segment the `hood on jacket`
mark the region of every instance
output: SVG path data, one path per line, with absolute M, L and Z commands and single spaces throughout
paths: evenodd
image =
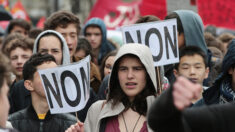
M 68 47 L 66 42 L 64 38 L 60 33 L 53 30 L 48 30 L 41 32 L 37 37 L 34 43 L 33 54 L 37 53 L 38 52 L 38 48 L 39 40 L 44 36 L 51 34 L 57 36 L 57 38 L 59 38 L 62 43 L 63 47 L 62 45 L 63 48 L 62 49 L 63 56 L 62 54 L 63 58 L 62 61 L 62 65 L 69 64 L 70 64 L 70 55 Z
M 91 26 L 95 26 L 94 25 L 99 27 L 101 31 L 102 35 L 102 38 L 101 45 L 99 53 L 98 60 L 99 65 L 100 65 L 103 57 L 109 52 L 115 49 L 115 48 L 112 44 L 108 42 L 107 37 L 107 31 L 104 21 L 99 18 L 93 18 L 89 20 L 85 25 L 83 29 L 83 33 L 84 37 L 86 35 L 86 31 L 87 27 Z
M 157 92 L 157 85 L 155 69 L 153 60 L 152 55 L 150 50 L 147 46 L 140 44 L 134 43 L 130 43 L 122 46 L 119 50 L 115 58 L 112 71 L 110 75 L 109 84 L 110 91 L 111 91 L 115 84 L 118 84 L 113 81 L 119 81 L 117 77 L 118 63 L 121 58 L 126 55 L 130 54 L 134 55 L 139 58 L 139 59 L 144 66 L 148 75 L 149 75 L 151 81 L 155 89 L 156 94 Z
M 228 49 L 224 57 L 222 65 L 222 70 L 223 74 L 227 74 L 228 71 L 230 67 L 234 65 L 235 63 L 235 39 L 233 39 L 229 45 Z
M 188 46 L 191 45 L 200 47 L 207 55 L 207 46 L 204 37 L 204 30 L 203 23 L 201 18 L 198 14 L 193 12 L 194 11 L 186 10 L 176 10 L 178 11 L 174 11 L 179 17 L 182 23 L 183 28 L 184 32 L 185 43 L 187 47 Z

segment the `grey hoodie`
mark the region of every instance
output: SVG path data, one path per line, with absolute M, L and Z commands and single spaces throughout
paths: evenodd
M 187 47 L 188 46 L 191 45 L 200 47 L 207 55 L 207 46 L 205 42 L 204 35 L 204 29 L 202 20 L 200 16 L 196 13 L 192 11 L 188 10 L 176 10 L 178 11 L 173 11 L 179 16 L 182 23 L 183 28 L 184 32 L 185 43 Z
M 118 52 L 115 58 L 115 62 L 114 62 L 112 71 L 110 76 L 109 87 L 109 88 L 116 87 L 111 85 L 116 84 L 112 82 L 114 81 L 118 81 L 117 77 L 116 79 L 115 77 L 115 73 L 118 68 L 117 64 L 118 60 L 124 56 L 124 55 L 131 54 L 137 56 L 140 60 L 144 66 L 146 70 L 148 75 L 149 75 L 152 82 L 155 88 L 155 91 L 157 91 L 157 85 L 155 69 L 153 60 L 151 52 L 149 48 L 145 45 L 133 43 L 129 43 L 131 44 L 126 44 L 121 47 Z M 112 90 L 111 88 L 110 90 Z
M 52 34 L 58 37 L 62 43 L 63 44 L 62 48 L 63 46 L 62 51 L 63 49 L 62 53 L 63 53 L 62 65 L 69 64 L 70 64 L 70 55 L 68 47 L 66 42 L 64 38 L 60 33 L 53 30 L 47 30 L 45 31 L 44 31 L 38 35 L 34 43 L 33 54 L 37 53 L 38 51 L 38 47 L 39 41 L 41 38 L 42 37 L 47 35 Z

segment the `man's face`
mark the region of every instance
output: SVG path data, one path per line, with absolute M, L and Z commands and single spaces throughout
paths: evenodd
M 0 90 L 0 107 L 1 105 L 0 110 L 0 127 L 5 128 L 6 126 L 6 122 L 8 118 L 8 114 L 10 106 L 9 103 L 8 98 L 8 94 L 9 88 L 5 79 L 2 87 Z
M 78 32 L 75 24 L 67 24 L 69 25 L 65 28 L 63 28 L 59 26 L 55 29 L 56 31 L 61 33 L 65 39 L 67 43 L 69 50 L 70 54 L 70 58 L 71 57 L 75 54 L 78 41 Z
M 133 101 L 136 96 L 137 95 L 145 88 L 146 84 L 146 73 L 145 69 L 143 65 L 138 58 L 135 57 L 125 56 L 120 61 L 118 69 L 118 77 L 121 88 L 123 91 L 128 97 L 130 101 Z
M 62 64 L 62 60 L 63 56 L 61 45 L 62 45 L 60 41 L 57 37 L 51 35 L 49 36 L 45 36 L 40 39 L 39 43 L 38 52 L 42 53 L 43 54 L 47 53 L 53 55 L 56 60 L 57 65 L 61 65 Z
M 15 25 L 17 26 L 14 26 L 10 33 L 16 33 L 14 32 L 19 33 L 25 36 L 28 36 L 28 32 L 23 28 L 19 26 Z
M 34 91 L 39 97 L 46 98 L 46 97 L 43 86 L 41 81 L 40 76 L 38 72 L 35 72 L 33 78 L 32 82 L 31 80 L 32 84 L 32 89 L 33 87 Z M 39 70 L 51 68 L 57 67 L 57 64 L 55 62 L 51 61 L 47 62 L 46 62 L 38 66 L 37 67 L 37 71 Z
M 196 83 L 203 85 L 203 80 L 207 78 L 208 76 L 209 70 L 208 66 L 206 69 L 202 56 L 196 54 L 192 56 L 190 56 L 186 55 L 180 58 L 179 67 L 178 65 L 178 70 L 174 70 L 175 77 L 176 76 L 183 76 L 187 78 Z
M 14 73 L 17 76 L 22 77 L 23 66 L 26 61 L 30 58 L 32 54 L 32 50 L 28 49 L 25 50 L 19 47 L 17 47 L 17 48 L 13 50 L 10 52 L 10 56 L 11 66 L 13 67 Z
M 93 49 L 97 49 L 101 46 L 102 38 L 102 33 L 100 29 L 101 28 L 95 27 L 87 27 L 86 29 L 85 36 L 90 43 L 92 48 Z

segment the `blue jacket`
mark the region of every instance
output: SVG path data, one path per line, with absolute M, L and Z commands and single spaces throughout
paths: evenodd
M 98 64 L 100 65 L 102 60 L 106 55 L 107 54 L 116 48 L 112 45 L 112 44 L 108 42 L 107 37 L 107 30 L 105 24 L 101 19 L 97 18 L 93 18 L 89 20 L 85 25 L 83 31 L 84 36 L 86 33 L 86 28 L 92 25 L 95 25 L 99 27 L 102 33 L 102 40 L 100 49 L 98 57 Z

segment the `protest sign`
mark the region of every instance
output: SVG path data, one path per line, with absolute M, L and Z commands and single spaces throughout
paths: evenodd
M 80 61 L 72 64 L 49 69 L 39 70 L 40 77 L 42 81 L 45 92 L 50 110 L 52 114 L 59 113 L 63 113 L 74 112 L 83 109 L 87 102 L 89 98 L 90 90 L 90 56 L 87 56 L 87 57 Z
M 177 28 L 176 19 L 169 19 L 169 20 L 153 22 L 146 23 L 136 24 L 129 26 L 125 26 L 121 27 L 122 32 L 124 41 L 124 43 L 138 43 L 147 45 L 151 50 L 153 57 L 154 61 L 154 65 L 157 66 L 165 65 L 173 63 L 177 63 L 179 60 L 178 40 L 177 39 Z

